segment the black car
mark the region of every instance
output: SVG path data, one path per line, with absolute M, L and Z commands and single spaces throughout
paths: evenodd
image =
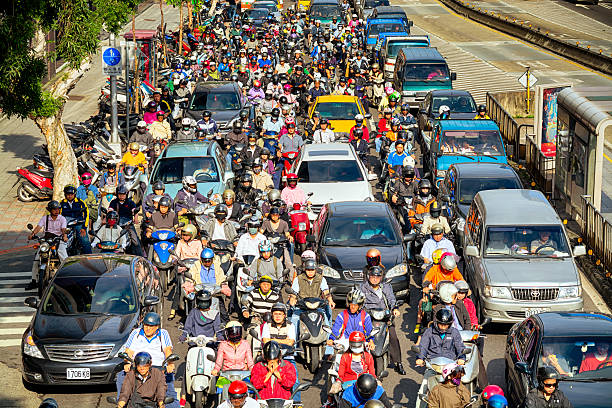
M 243 24 L 252 25 L 258 27 L 263 27 L 264 23 L 268 21 L 268 18 L 272 15 L 267 8 L 257 7 L 259 8 L 254 8 L 245 10 L 243 14 L 241 19 Z
M 401 228 L 388 204 L 383 202 L 361 201 L 348 201 L 344 202 L 329 203 L 323 206 L 314 224 L 313 232 L 316 238 L 317 246 L 316 251 L 323 273 L 330 287 L 334 288 L 334 299 L 343 300 L 354 285 L 360 285 L 364 277 L 365 255 L 368 249 L 375 247 L 381 252 L 381 262 L 386 268 L 386 279 L 390 280 L 397 298 L 409 299 L 409 279 L 407 261 L 409 257 L 401 232 Z
M 434 126 L 434 120 L 440 116 L 439 111 L 440 107 L 445 105 L 449 107 L 451 112 L 450 117 L 453 119 L 473 119 L 477 114 L 477 106 L 472 96 L 468 91 L 458 90 L 431 90 L 425 97 L 421 104 L 417 118 L 418 124 L 423 136 L 428 137 Z
M 522 184 L 518 175 L 511 166 L 503 164 L 478 162 L 457 163 L 450 166 L 443 181 L 440 185 L 438 196 L 441 200 L 446 202 L 447 211 L 445 215 L 453 228 L 458 241 L 458 247 L 463 248 L 463 232 L 467 213 L 474 197 L 479 191 L 501 189 L 523 189 Z
M 27 298 L 25 304 L 38 310 L 22 339 L 23 378 L 26 383 L 52 385 L 83 385 L 113 383 L 117 372 L 123 368 L 123 360 L 117 357 L 133 329 L 138 326 L 147 312 L 157 311 L 162 293 L 158 274 L 154 267 L 144 258 L 125 255 L 105 255 L 70 256 L 65 261 L 43 294 L 40 302 L 34 297 Z
M 536 376 L 538 366 L 551 365 L 561 373 L 559 388 L 570 401 L 574 408 L 585 408 L 610 407 L 612 398 L 612 315 L 600 313 L 540 313 L 532 316 L 512 327 L 508 335 L 505 353 L 505 376 L 507 384 L 506 396 L 511 406 L 521 406 L 529 390 L 538 386 Z M 596 360 L 593 353 L 600 353 L 607 356 L 602 361 Z
M 210 111 L 219 128 L 219 133 L 228 133 L 231 129 L 234 120 L 238 118 L 241 111 L 246 108 L 250 113 L 250 117 L 253 118 L 253 112 L 252 107 L 248 102 L 237 83 L 233 82 L 213 81 L 197 83 L 185 114 L 188 117 L 197 120 L 201 120 L 203 111 Z

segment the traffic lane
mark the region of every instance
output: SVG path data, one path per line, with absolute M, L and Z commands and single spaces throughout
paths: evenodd
M 581 14 L 605 24 L 612 24 L 612 1 L 604 1 L 600 0 L 598 5 L 593 5 L 586 1 L 551 0 L 561 7 L 563 7 Z

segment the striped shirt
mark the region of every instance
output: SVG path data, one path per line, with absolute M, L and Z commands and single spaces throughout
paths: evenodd
M 168 331 L 164 329 L 159 329 L 154 336 L 150 340 L 146 337 L 142 328 L 140 329 L 134 329 L 131 333 L 125 345 L 126 348 L 132 350 L 136 354 L 142 351 L 148 352 L 152 358 L 152 366 L 161 366 L 166 356 L 163 350 L 168 347 L 172 347 L 172 343 Z
M 267 312 L 269 312 L 274 304 L 280 301 L 280 297 L 279 294 L 271 290 L 265 295 L 261 293 L 261 289 L 257 289 L 248 293 L 247 297 L 249 306 L 250 307 L 242 306 L 243 310 L 249 310 L 252 312 L 262 315 Z

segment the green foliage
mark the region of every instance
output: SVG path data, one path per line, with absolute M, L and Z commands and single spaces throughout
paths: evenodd
M 84 59 L 95 53 L 98 49 L 100 32 L 102 28 L 110 32 L 118 33 L 121 28 L 129 19 L 140 0 L 4 0 L 0 6 L 0 85 L 0 106 L 4 115 L 24 118 L 33 115 L 49 116 L 54 114 L 62 106 L 63 100 L 52 98 L 50 94 L 43 92 L 41 81 L 46 72 L 45 49 L 37 50 L 31 48 L 36 45 L 35 37 L 38 31 L 46 32 L 53 29 L 57 31 L 57 39 L 54 56 L 67 62 L 71 68 L 78 68 Z
M 184 0 L 165 0 L 165 2 L 169 5 L 174 6 L 172 7 L 177 7 L 181 5 L 181 4 L 185 2 Z

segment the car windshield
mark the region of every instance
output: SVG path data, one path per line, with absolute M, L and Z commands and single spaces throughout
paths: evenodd
M 196 92 L 193 98 L 189 109 L 194 111 L 209 110 L 213 110 L 217 111 L 222 110 L 236 110 L 240 109 L 240 103 L 238 95 L 236 93 L 224 92 L 220 93 L 210 92 Z
M 469 131 L 444 131 L 440 146 L 440 150 L 442 154 L 449 155 L 482 155 L 497 156 L 505 154 L 499 132 L 495 130 L 471 130 Z
M 136 297 L 130 280 L 125 276 L 120 276 L 109 274 L 92 276 L 79 276 L 59 277 L 55 279 L 44 300 L 42 310 L 43 314 L 69 315 L 88 314 L 112 314 L 123 315 L 135 312 L 137 308 Z
M 313 5 L 310 10 L 310 17 L 314 19 L 314 18 L 325 19 L 330 19 L 334 16 L 338 17 L 340 15 L 339 6 L 332 4 L 319 4 L 317 5 Z
M 266 9 L 250 9 L 245 11 L 247 13 L 245 18 L 249 20 L 262 19 L 268 16 L 268 12 Z
M 360 113 L 359 108 L 357 104 L 353 102 L 325 102 L 323 103 L 318 103 L 316 107 L 316 111 L 320 114 L 321 118 L 324 118 L 330 120 L 350 120 Z
M 388 0 L 366 0 L 364 4 L 364 8 L 366 9 L 370 9 L 381 6 L 389 6 L 390 4 Z
M 390 32 L 406 32 L 407 28 L 403 24 L 399 23 L 381 23 L 377 24 L 371 24 L 368 36 L 378 36 L 379 33 Z
M 486 235 L 485 256 L 492 257 L 566 257 L 570 256 L 568 245 L 564 234 L 560 226 L 554 225 L 550 226 L 545 226 L 488 227 Z
M 516 178 L 461 178 L 459 185 L 459 193 L 458 200 L 461 205 L 470 205 L 475 195 L 480 191 L 486 190 L 509 189 L 520 189 L 521 186 Z
M 277 6 L 273 3 L 261 3 L 257 2 L 255 3 L 254 3 L 253 7 L 259 8 L 263 8 L 269 10 L 267 11 L 272 11 L 272 12 L 277 10 Z
M 441 96 L 437 97 L 434 97 L 433 100 L 432 112 L 438 113 L 440 106 L 446 105 L 450 108 L 451 112 L 462 113 L 472 113 L 476 114 L 476 106 L 472 98 L 467 96 Z
M 393 58 L 397 57 L 397 55 L 402 48 L 411 47 L 426 47 L 427 43 L 423 42 L 407 41 L 394 41 L 389 44 L 387 51 L 387 56 Z
M 151 179 L 154 181 L 160 180 L 165 183 L 181 183 L 184 176 L 194 176 L 198 182 L 215 182 L 219 181 L 219 176 L 216 164 L 212 157 L 179 157 L 177 158 L 166 158 L 159 160 L 159 164 Z
M 353 182 L 364 181 L 363 175 L 356 161 L 350 160 L 338 160 L 334 161 L 303 161 L 299 167 L 298 175 L 300 182 L 309 183 L 324 183 Z
M 385 246 L 398 245 L 398 239 L 396 234 L 388 217 L 375 217 L 353 216 L 351 217 L 330 217 L 328 224 L 323 240 L 323 244 L 329 246 L 368 246 L 372 245 Z
M 446 64 L 406 64 L 404 71 L 404 81 L 448 81 L 450 77 L 448 68 Z
M 595 337 L 548 337 L 543 339 L 538 366 L 548 365 L 554 367 L 564 378 L 564 380 L 572 381 L 589 380 L 599 379 L 612 380 L 612 337 L 608 336 L 599 336 Z

